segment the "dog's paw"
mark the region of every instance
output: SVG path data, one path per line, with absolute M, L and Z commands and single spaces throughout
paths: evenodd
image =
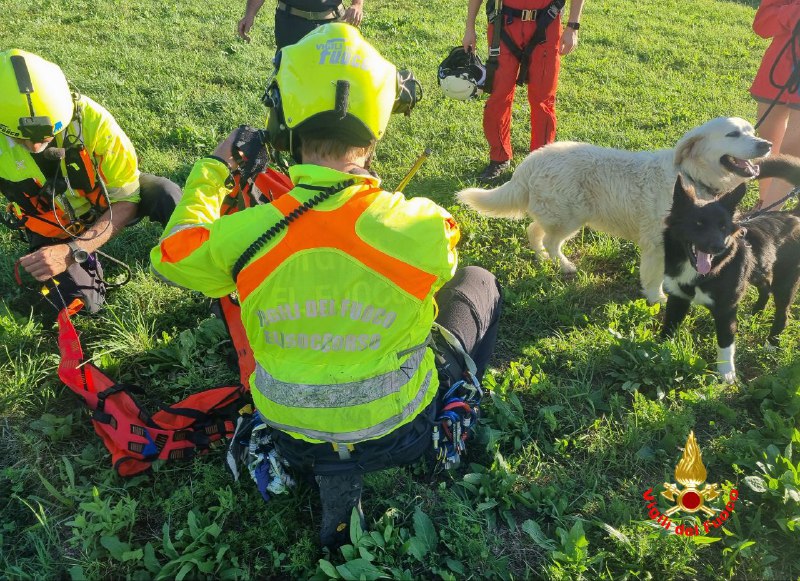
M 568 261 L 561 261 L 560 266 L 561 274 L 565 277 L 569 278 L 574 277 L 577 273 L 577 267 L 572 263 Z
M 718 373 L 726 383 L 731 384 L 735 384 L 737 377 L 735 368 L 727 362 L 718 364 Z
M 650 292 L 645 290 L 644 293 L 646 299 L 649 304 L 653 304 L 658 303 L 665 305 L 667 301 L 667 297 L 664 293 L 660 292 Z
M 546 261 L 550 260 L 550 256 L 545 250 L 532 248 L 534 255 L 535 259 L 541 261 Z

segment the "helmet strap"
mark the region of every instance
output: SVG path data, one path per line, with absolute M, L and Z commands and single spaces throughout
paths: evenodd
M 346 80 L 337 80 L 336 84 L 335 103 L 335 110 L 341 120 L 346 117 L 349 106 L 350 88 L 350 83 Z
M 301 141 L 299 137 L 293 129 L 287 129 L 289 135 L 288 142 L 290 155 L 292 156 L 297 163 L 302 163 L 302 150 Z

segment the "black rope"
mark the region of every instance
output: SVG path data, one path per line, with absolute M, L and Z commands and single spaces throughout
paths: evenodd
M 355 180 L 349 180 L 327 188 L 316 186 L 300 184 L 296 187 L 311 190 L 315 190 L 320 192 L 305 202 L 271 227 L 252 243 L 240 256 L 235 263 L 232 272 L 232 277 L 235 282 L 244 267 L 267 242 L 289 226 L 295 220 L 307 211 L 339 192 L 355 184 Z
M 112 283 L 109 282 L 104 278 L 97 276 L 97 279 L 104 284 L 107 289 L 120 287 L 128 283 L 132 277 L 132 272 L 130 267 L 124 262 L 115 258 L 107 253 L 103 252 L 98 249 L 95 253 L 115 263 L 123 269 L 123 278 L 120 282 Z
M 796 42 L 800 36 L 800 21 L 798 21 L 793 31 L 792 35 L 776 56 L 770 70 L 769 79 L 771 84 L 780 90 L 778 94 L 772 101 L 766 111 L 753 127 L 757 129 L 763 122 L 773 109 L 779 102 L 781 98 L 786 91 L 795 92 L 800 88 L 800 58 L 798 58 Z M 777 66 L 785 52 L 791 48 L 792 64 L 793 68 L 787 80 L 783 83 L 778 83 L 775 79 L 775 73 Z
M 788 194 L 764 208 L 759 208 L 738 221 L 741 223 L 746 223 L 759 216 L 771 211 L 773 208 L 778 207 L 793 197 L 800 193 L 800 187 L 796 187 L 788 193 Z

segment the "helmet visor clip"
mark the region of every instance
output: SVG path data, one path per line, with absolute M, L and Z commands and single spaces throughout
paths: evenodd
M 54 135 L 54 128 L 47 116 L 35 116 L 33 117 L 23 117 L 19 119 L 19 130 L 25 140 L 27 139 L 37 143 L 42 142 L 46 139 Z

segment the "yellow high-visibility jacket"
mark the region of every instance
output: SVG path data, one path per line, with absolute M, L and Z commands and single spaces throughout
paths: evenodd
M 348 174 L 316 165 L 296 165 L 289 169 L 294 188 L 274 202 L 220 218 L 219 209 L 229 191 L 225 184 L 229 169 L 218 160 L 205 159 L 196 163 L 187 182 L 184 195 L 166 228 L 162 241 L 151 253 L 152 268 L 166 280 L 216 298 L 238 291 L 243 323 L 257 362 L 251 382 L 255 404 L 268 424 L 306 441 L 350 444 L 383 436 L 412 420 L 434 399 L 438 385 L 433 353 L 427 343 L 436 312 L 434 294 L 456 272 L 459 229 L 449 213 L 426 198 L 406 199 L 402 194 L 383 191 L 372 176 Z M 234 282 L 232 274 L 235 263 L 257 238 L 319 194 L 319 190 L 349 181 L 355 182 L 292 220 L 252 256 Z
M 45 176 L 29 151 L 9 137 L 0 135 L 0 192 L 11 202 L 14 213 L 27 229 L 47 238 L 69 238 L 63 227 L 70 225 L 70 218 L 58 198 L 40 195 L 43 184 L 55 177 L 62 179 L 65 170 L 73 191 L 66 190 L 67 200 L 77 218 L 83 217 L 94 205 L 104 210 L 108 205 L 103 195 L 99 181 L 103 180 L 108 190 L 109 200 L 112 204 L 119 201 L 139 202 L 139 173 L 136 152 L 129 139 L 106 109 L 88 97 L 82 96 L 76 104 L 77 114 L 65 130 L 56 135 L 54 146 L 65 147 L 66 155 L 56 176 Z M 99 176 L 95 170 L 96 163 Z

